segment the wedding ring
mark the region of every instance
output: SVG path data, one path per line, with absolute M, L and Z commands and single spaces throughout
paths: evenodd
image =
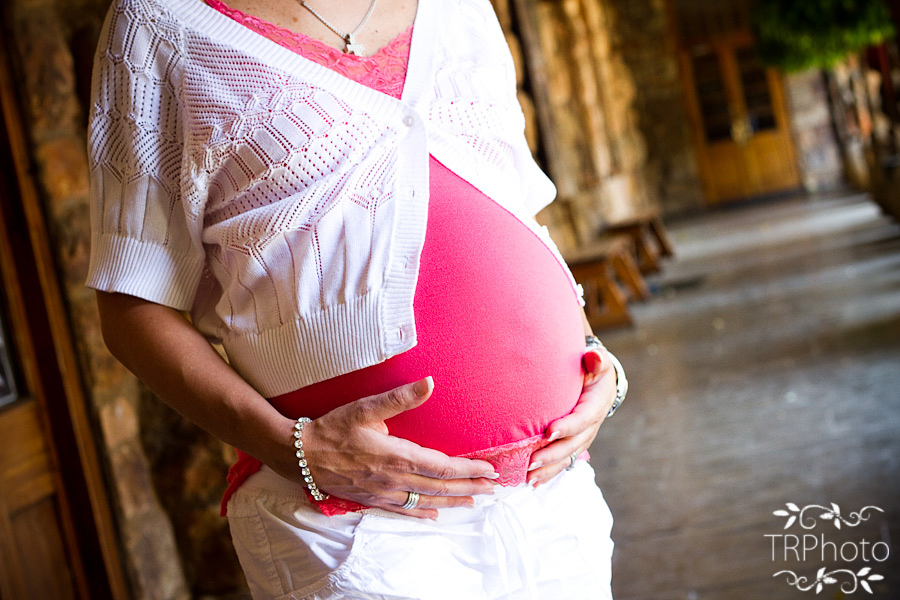
M 572 470 L 574 467 L 576 463 L 577 457 L 578 452 L 573 452 L 570 456 L 570 465 L 566 467 L 566 470 Z
M 408 491 L 408 497 L 406 503 L 401 507 L 407 510 L 415 508 L 417 506 L 419 499 L 419 493 L 412 491 Z

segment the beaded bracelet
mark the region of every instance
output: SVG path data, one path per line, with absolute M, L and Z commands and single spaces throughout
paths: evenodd
M 624 370 L 620 362 L 612 353 L 608 353 L 616 374 L 616 397 L 607 415 L 607 419 L 612 416 L 624 400 L 628 390 L 628 381 L 625 375 Z
M 300 417 L 294 425 L 294 431 L 293 435 L 295 439 L 294 444 L 296 450 L 296 454 L 303 478 L 311 496 L 318 502 L 325 500 L 329 498 L 329 494 L 323 494 L 318 488 L 314 481 L 305 458 L 305 454 L 303 449 L 302 434 L 303 427 L 312 420 L 307 417 Z

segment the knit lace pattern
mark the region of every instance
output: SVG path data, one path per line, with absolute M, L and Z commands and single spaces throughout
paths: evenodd
M 429 153 L 531 228 L 556 255 L 555 245 L 531 217 L 552 199 L 555 189 L 533 160 L 523 137 L 524 119 L 516 100 L 514 64 L 488 0 L 448 0 L 420 2 L 411 38 L 402 100 L 369 88 L 276 43 L 203 3 L 178 0 L 114 0 L 102 30 L 94 70 L 88 147 L 91 171 L 92 233 L 88 287 L 131 295 L 190 313 L 202 334 L 221 343 L 233 367 L 264 396 L 271 397 L 378 363 L 413 347 L 417 343 L 412 303 L 427 218 Z M 375 61 L 406 45 L 398 40 Z

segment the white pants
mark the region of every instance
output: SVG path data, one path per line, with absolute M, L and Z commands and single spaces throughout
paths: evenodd
M 377 510 L 327 517 L 309 504 L 300 487 L 265 468 L 247 480 L 228 503 L 228 517 L 234 544 L 255 600 L 343 600 L 483 600 L 506 599 L 553 600 L 612 600 L 610 591 L 612 542 L 609 536 L 613 520 L 588 464 L 579 460 L 574 467 L 534 490 L 524 484 L 514 488 L 496 486 L 494 496 L 476 496 L 474 508 L 441 509 L 437 521 L 415 519 Z

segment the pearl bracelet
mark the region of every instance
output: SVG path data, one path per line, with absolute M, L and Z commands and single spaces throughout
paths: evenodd
M 323 494 L 318 488 L 314 481 L 305 458 L 305 454 L 303 449 L 302 434 L 303 427 L 312 420 L 307 417 L 301 417 L 295 422 L 293 435 L 295 439 L 294 444 L 296 451 L 296 455 L 298 462 L 305 484 L 314 500 L 318 502 L 325 500 L 329 498 L 329 494 Z

